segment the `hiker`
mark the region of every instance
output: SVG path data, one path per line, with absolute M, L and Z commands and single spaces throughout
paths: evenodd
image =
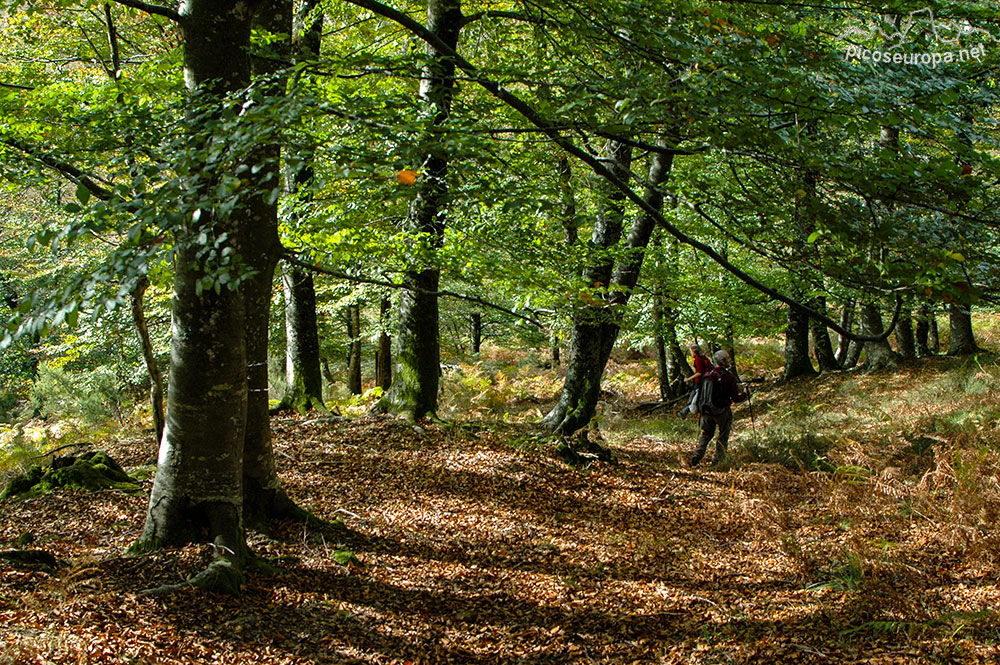
M 714 356 L 715 368 L 709 372 L 709 377 L 704 380 L 713 382 L 711 404 L 704 407 L 701 412 L 700 421 L 701 433 L 697 447 L 692 454 L 690 464 L 693 468 L 701 461 L 718 427 L 718 435 L 713 464 L 721 462 L 726 453 L 732 422 L 732 413 L 731 404 L 742 402 L 749 399 L 749 386 L 741 393 L 734 375 L 728 371 L 731 361 L 728 353 L 724 350 L 718 350 Z
M 696 342 L 689 347 L 692 355 L 695 369 L 693 374 L 685 379 L 685 382 L 694 380 L 694 384 L 688 402 L 678 415 L 682 418 L 695 411 L 692 407 L 695 405 L 700 390 L 700 386 L 703 379 L 711 370 L 711 366 L 708 358 L 702 354 L 700 347 Z

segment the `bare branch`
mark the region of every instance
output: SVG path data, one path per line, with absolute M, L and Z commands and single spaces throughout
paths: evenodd
M 164 17 L 177 23 L 181 23 L 182 19 L 181 15 L 173 9 L 136 0 L 113 0 L 117 3 L 129 7 L 134 8 L 147 13 Z

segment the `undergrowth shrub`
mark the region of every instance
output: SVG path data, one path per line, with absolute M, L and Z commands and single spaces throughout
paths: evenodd
M 119 386 L 119 381 L 112 371 L 101 368 L 89 371 L 70 372 L 62 368 L 47 364 L 41 364 L 37 378 L 31 389 L 31 402 L 35 410 L 43 417 L 77 419 L 89 424 L 100 424 L 112 420 L 122 423 L 124 415 L 124 396 Z

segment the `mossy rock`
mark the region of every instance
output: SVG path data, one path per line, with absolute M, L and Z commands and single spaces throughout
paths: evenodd
M 110 457 L 102 451 L 93 451 L 74 457 L 62 457 L 54 459 L 50 467 L 33 466 L 24 475 L 14 478 L 0 494 L 0 500 L 19 496 L 36 495 L 58 488 L 67 487 L 94 491 L 103 489 L 136 490 L 140 489 L 139 485 Z

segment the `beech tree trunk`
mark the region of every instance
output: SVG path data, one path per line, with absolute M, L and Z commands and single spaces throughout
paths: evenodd
M 281 187 L 280 148 L 275 144 L 261 146 L 248 158 L 257 174 L 252 176 L 255 194 L 246 198 L 247 213 L 241 219 L 242 257 L 255 272 L 243 282 L 246 333 L 248 390 L 243 463 L 243 523 L 247 527 L 267 532 L 269 519 L 299 513 L 282 488 L 277 474 L 271 437 L 269 407 L 268 347 L 274 275 L 282 250 L 278 229 L 277 197 L 267 197 L 267 192 Z M 256 7 L 255 26 L 275 34 L 291 35 L 292 30 L 292 6 L 290 0 L 261 0 Z M 276 75 L 282 64 L 271 58 L 258 57 L 251 61 L 252 73 L 261 79 L 263 90 L 272 97 L 285 95 L 285 81 Z M 287 42 L 279 42 L 271 47 L 287 51 Z
M 817 374 L 811 363 L 809 351 L 809 316 L 796 309 L 788 307 L 785 340 L 785 359 L 782 380 L 788 380 L 801 376 L 811 376 Z
M 847 362 L 851 343 L 851 339 L 844 335 L 839 335 L 838 344 L 835 354 L 835 359 L 839 366 L 847 370 L 857 364 L 857 358 L 855 358 L 854 363 L 848 366 Z M 849 299 L 844 305 L 841 311 L 839 323 L 843 329 L 850 330 L 853 325 L 855 302 Z
M 303 412 L 311 409 L 324 407 L 322 396 L 323 387 L 314 280 L 312 273 L 287 265 L 282 272 L 282 286 L 285 308 L 285 326 L 286 356 L 285 361 L 286 392 L 282 401 L 289 406 Z
M 247 400 L 246 311 L 242 292 L 223 286 L 217 293 L 213 288 L 203 289 L 202 277 L 215 272 L 216 266 L 206 265 L 197 239 L 201 234 L 238 254 L 245 249 L 240 239 L 252 210 L 240 205 L 227 217 L 216 217 L 208 210 L 178 233 L 178 256 L 175 267 L 172 319 L 171 367 L 165 427 L 160 447 L 158 464 L 144 528 L 134 548 L 147 549 L 209 538 L 220 554 L 210 570 L 226 588 L 237 589 L 241 578 L 239 570 L 246 553 L 242 520 L 243 498 L 243 440 Z M 249 46 L 251 16 L 245 3 L 233 1 L 189 0 L 181 5 L 185 79 L 193 98 L 202 103 L 213 102 L 219 106 L 227 93 L 247 87 L 250 79 Z M 211 180 L 198 184 L 207 196 L 214 184 Z
M 593 303 L 580 307 L 574 314 L 566 379 L 558 401 L 541 423 L 564 435 L 571 434 L 589 423 L 595 412 L 600 396 L 601 379 L 618 334 L 620 321 L 633 289 L 638 280 L 645 251 L 656 222 L 643 213 L 632 224 L 625 246 L 626 252 L 617 264 L 610 258 L 599 257 L 583 270 L 585 282 L 595 290 L 589 297 Z M 597 247 L 610 249 L 620 242 L 623 228 L 623 194 L 602 180 L 599 189 L 605 203 L 595 222 L 591 242 Z M 654 208 L 661 209 L 663 200 L 659 187 L 668 178 L 673 156 L 655 152 L 651 158 L 645 198 Z M 619 142 L 609 141 L 607 152 L 611 166 L 617 177 L 627 180 L 631 161 L 631 148 Z M 602 293 L 601 288 L 611 284 L 612 290 Z
M 406 271 L 403 278 L 404 289 L 400 297 L 399 332 L 397 336 L 397 364 L 396 375 L 389 393 L 380 401 L 379 408 L 414 421 L 436 414 L 440 367 L 439 324 L 438 296 L 440 272 L 436 267 L 427 266 Z M 438 249 L 443 243 L 449 155 L 441 143 L 450 112 L 455 80 L 455 63 L 429 44 L 426 48 L 428 58 L 420 85 L 420 98 L 434 110 L 433 129 L 426 142 L 437 147 L 426 155 L 420 170 L 416 197 L 410 208 L 407 224 L 410 231 L 421 235 L 431 251 Z M 427 10 L 427 28 L 451 48 L 456 48 L 463 19 L 460 0 L 429 0 Z
M 324 409 L 322 376 L 314 278 L 311 272 L 289 265 L 282 272 L 282 288 L 285 307 L 285 326 L 286 358 L 285 367 L 286 391 L 282 398 L 282 404 L 303 412 L 313 409 Z M 317 60 L 320 53 L 323 19 L 321 12 L 312 13 L 318 5 L 318 0 L 305 0 L 294 20 L 293 30 L 296 35 L 294 57 L 297 62 Z M 315 176 L 313 149 L 303 149 L 296 157 L 302 162 L 298 169 L 285 169 L 285 185 L 288 195 L 297 198 L 304 206 L 313 200 L 312 190 Z M 293 216 L 297 217 L 299 213 L 293 210 Z
M 470 353 L 477 355 L 480 353 L 482 337 L 482 317 L 481 313 L 475 312 L 470 315 Z
M 831 371 L 839 371 L 841 367 L 835 355 L 827 326 L 817 319 L 810 319 L 809 323 L 813 346 L 820 372 Z M 826 299 L 818 296 L 812 303 L 815 309 L 819 312 L 825 314 L 827 310 Z
M 940 343 L 938 323 L 936 313 L 932 308 L 929 322 L 928 345 L 931 354 L 936 355 L 940 353 Z
M 348 307 L 348 326 L 349 346 L 348 375 L 347 380 L 349 392 L 353 395 L 361 395 L 363 391 L 361 365 L 362 342 L 361 333 L 360 305 L 353 304 Z
M 389 297 L 383 297 L 380 304 L 380 326 L 379 345 L 376 355 L 376 385 L 380 387 L 385 391 L 389 391 L 392 381 L 392 354 L 391 339 L 387 332 L 387 320 L 391 305 Z
M 970 306 L 951 303 L 949 307 L 949 321 L 950 337 L 948 355 L 953 356 L 970 355 L 975 353 L 979 350 L 976 344 L 972 327 L 971 310 Z
M 927 357 L 932 355 L 929 344 L 930 320 L 933 315 L 931 307 L 927 303 L 923 303 L 920 308 L 917 316 L 915 336 L 915 350 L 917 357 Z
M 150 401 L 154 431 L 157 443 L 161 441 L 165 425 L 165 419 L 163 399 L 163 380 L 151 341 L 144 312 L 144 295 L 149 286 L 149 279 L 144 275 L 139 278 L 131 296 L 131 307 L 133 322 L 137 335 L 146 368 L 150 378 Z
M 863 346 L 866 356 L 865 371 L 877 371 L 883 369 L 898 367 L 899 357 L 886 340 L 881 342 L 865 342 Z M 861 316 L 862 331 L 864 335 L 876 336 L 885 332 L 882 316 L 877 306 L 872 303 L 866 303 L 862 305 Z
M 917 357 L 912 316 L 912 311 L 904 308 L 900 315 L 895 331 L 897 351 L 902 358 L 906 360 L 911 360 Z

